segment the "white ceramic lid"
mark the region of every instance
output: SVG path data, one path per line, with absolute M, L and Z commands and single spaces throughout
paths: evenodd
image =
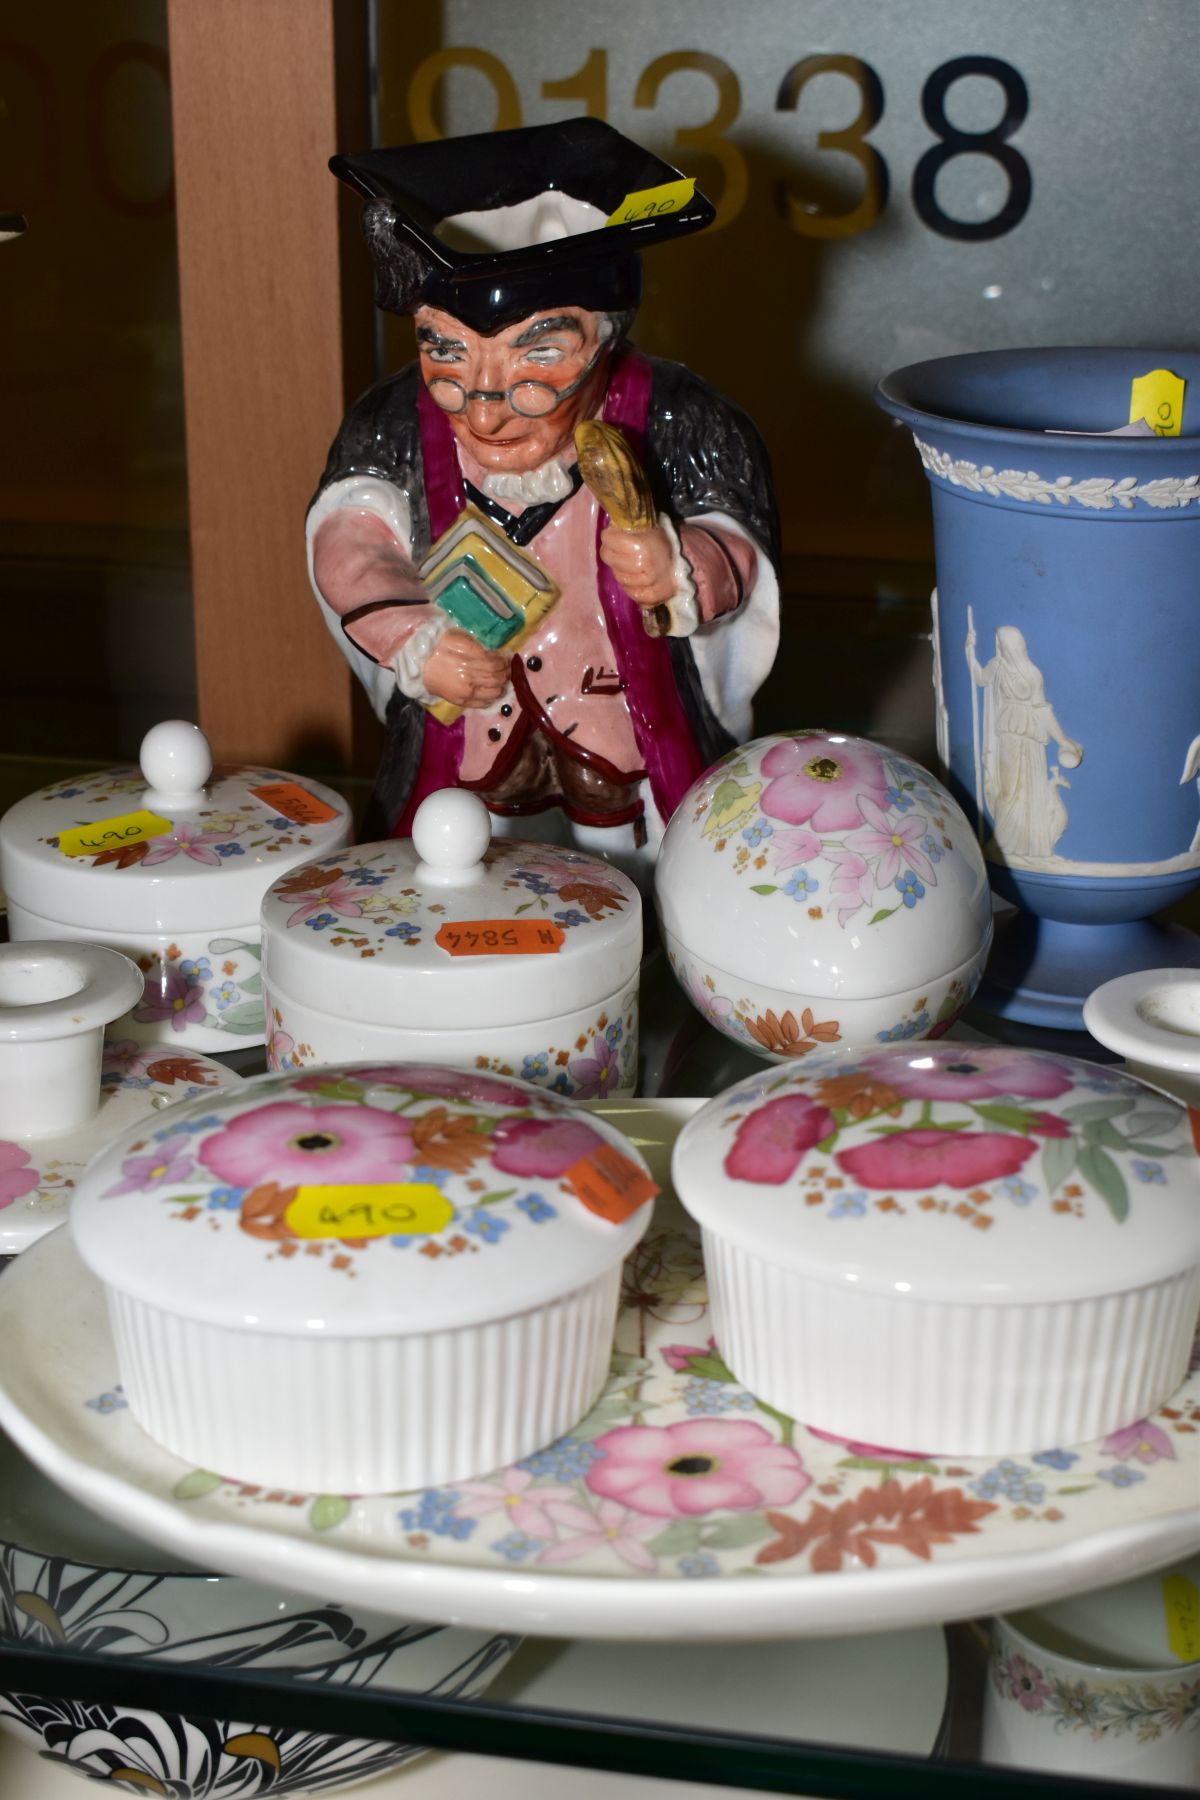
M 121 768 L 80 776 L 42 789 L 14 804 L 0 820 L 0 883 L 14 903 L 50 922 L 87 928 L 90 933 L 176 933 L 248 926 L 257 919 L 263 891 L 281 870 L 336 849 L 349 838 L 351 819 L 347 803 L 323 784 L 263 767 L 213 768 L 208 743 L 197 727 L 184 721 L 164 721 L 143 739 L 140 769 Z
M 104 1284 L 166 1311 L 209 1324 L 291 1335 L 395 1336 L 467 1326 L 527 1311 L 593 1282 L 632 1248 L 649 1224 L 654 1186 L 641 1159 L 614 1126 L 526 1083 L 442 1069 L 360 1064 L 289 1076 L 266 1076 L 175 1110 L 159 1127 L 126 1133 L 90 1165 L 70 1218 L 80 1254 Z
M 747 1251 L 820 1279 L 899 1299 L 1031 1304 L 1127 1291 L 1200 1266 L 1200 1174 L 1186 1110 L 1128 1076 L 1063 1056 L 1008 1047 L 929 1043 L 881 1048 L 826 1074 L 764 1070 L 711 1102 L 687 1125 L 676 1146 L 672 1177 L 683 1204 L 703 1226 Z
M 413 837 L 366 844 L 292 872 L 272 886 L 262 903 L 263 973 L 268 990 L 333 1014 L 388 1026 L 448 1029 L 518 1024 L 548 1018 L 606 999 L 638 974 L 642 943 L 640 896 L 634 882 L 597 857 L 545 844 L 490 838 L 490 816 L 479 798 L 464 789 L 445 789 L 426 798 L 414 818 Z
M 841 999 L 879 999 L 945 975 L 977 956 L 992 934 L 990 895 L 983 856 L 965 816 L 943 786 L 922 767 L 896 752 L 847 734 L 804 731 L 764 737 L 742 745 L 708 770 L 685 795 L 667 827 L 656 864 L 656 899 L 664 929 L 691 953 L 729 974 L 782 990 Z

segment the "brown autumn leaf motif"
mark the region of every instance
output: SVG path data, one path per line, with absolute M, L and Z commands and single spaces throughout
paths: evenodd
M 597 882 L 579 882 L 568 882 L 557 890 L 559 899 L 569 902 L 577 902 L 594 922 L 604 917 L 605 908 L 611 908 L 614 912 L 623 909 L 626 900 L 618 891 Z
M 196 1059 L 184 1056 L 163 1058 L 147 1066 L 146 1072 L 151 1079 L 163 1085 L 173 1085 L 178 1082 L 187 1082 L 202 1086 L 216 1086 L 218 1079 L 217 1074 Z
M 747 1029 L 758 1044 L 773 1054 L 786 1057 L 798 1057 L 809 1053 L 820 1045 L 836 1042 L 841 1038 L 837 1021 L 816 1022 L 811 1008 L 804 1008 L 799 1022 L 789 1009 L 779 1019 L 771 1009 L 754 1021 L 747 1020 Z
M 305 867 L 285 877 L 275 884 L 274 891 L 279 895 L 290 898 L 314 892 L 341 879 L 347 873 L 342 867 L 326 868 L 318 867 Z
M 137 864 L 147 855 L 151 846 L 148 841 L 129 844 L 97 854 L 93 860 L 93 867 L 108 864 L 115 864 L 118 869 L 123 869 Z
M 881 1111 L 897 1118 L 902 1110 L 902 1100 L 895 1091 L 884 1083 L 876 1080 L 865 1070 L 842 1075 L 818 1079 L 815 1084 L 815 1090 L 822 1104 L 832 1109 L 844 1108 L 853 1119 L 861 1119 Z
M 296 1185 L 283 1187 L 274 1182 L 266 1182 L 252 1189 L 243 1198 L 239 1220 L 241 1229 L 256 1237 L 274 1241 L 294 1239 L 298 1236 L 286 1222 L 286 1210 L 298 1193 Z
M 465 1173 L 479 1160 L 489 1153 L 489 1137 L 478 1130 L 472 1117 L 450 1115 L 448 1108 L 438 1107 L 411 1121 L 411 1134 L 421 1162 L 460 1174 Z
M 907 1485 L 893 1478 L 833 1508 L 816 1501 L 802 1522 L 780 1512 L 767 1511 L 766 1519 L 779 1536 L 759 1550 L 755 1560 L 760 1566 L 788 1560 L 811 1549 L 810 1566 L 814 1573 L 838 1572 L 846 1561 L 874 1568 L 879 1547 L 896 1546 L 927 1562 L 935 1546 L 950 1543 L 956 1535 L 977 1533 L 980 1519 L 997 1509 L 992 1502 L 968 1499 L 959 1487 L 936 1489 L 928 1476 Z

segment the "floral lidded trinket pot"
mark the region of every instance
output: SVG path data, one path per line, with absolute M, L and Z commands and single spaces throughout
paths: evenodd
M 141 766 L 85 774 L 39 790 L 13 805 L 0 820 L 0 883 L 6 892 L 11 939 L 90 939 L 124 952 L 146 975 L 143 996 L 113 1028 L 113 1035 L 142 1043 L 163 1042 L 202 1051 L 229 1051 L 264 1040 L 261 988 L 259 917 L 262 895 L 276 875 L 302 861 L 337 851 L 351 837 L 350 807 L 322 784 L 271 769 L 245 766 L 214 769 L 208 742 L 197 726 L 184 721 L 163 721 L 148 733 L 141 747 Z
M 635 883 L 600 858 L 546 844 L 491 837 L 490 815 L 480 798 L 461 788 L 431 794 L 417 810 L 411 839 L 371 843 L 291 872 L 271 886 L 261 907 L 268 1066 L 283 1071 L 361 1058 L 396 1057 L 513 1075 L 563 1095 L 583 1099 L 633 1094 L 637 1073 L 637 987 L 642 944 L 641 902 Z
M 1188 1114 L 1174 1102 L 1120 1073 L 1053 1054 L 955 1043 L 878 1048 L 843 1066 L 762 1072 L 708 1104 L 683 1130 L 674 1154 L 673 1180 L 682 1202 L 701 1225 L 718 1347 L 737 1378 L 763 1400 L 810 1426 L 868 1442 L 961 1456 L 1039 1452 L 1109 1434 L 1151 1414 L 1185 1377 L 1200 1304 L 1200 1177 Z
M 754 1053 L 778 1060 L 856 1049 L 874 1043 L 941 1035 L 966 1004 L 980 978 L 993 933 L 985 864 L 967 819 L 939 781 L 905 756 L 861 738 L 813 730 L 762 737 L 729 753 L 692 786 L 670 821 L 659 853 L 655 880 L 658 911 L 673 971 L 708 1022 Z
M 90 1166 L 70 1216 L 79 1254 L 104 1286 L 127 1403 L 145 1431 L 185 1461 L 253 1482 L 300 1491 L 366 1493 L 437 1485 L 517 1461 L 556 1439 L 588 1411 L 604 1382 L 612 1343 L 622 1261 L 648 1227 L 655 1185 L 639 1155 L 613 1126 L 532 1085 L 479 1073 L 387 1062 L 263 1077 L 175 1110 L 160 1128 L 128 1132 Z

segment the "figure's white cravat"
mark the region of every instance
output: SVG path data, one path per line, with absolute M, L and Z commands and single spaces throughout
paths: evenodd
M 541 504 L 560 500 L 570 495 L 573 487 L 572 478 L 561 459 L 553 458 L 539 468 L 522 472 L 497 471 L 485 474 L 480 485 L 484 493 L 500 502 L 514 501 L 527 505 Z

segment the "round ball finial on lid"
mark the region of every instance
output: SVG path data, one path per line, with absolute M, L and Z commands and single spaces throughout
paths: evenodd
M 148 785 L 144 797 L 147 807 L 165 809 L 169 815 L 202 806 L 206 797 L 205 786 L 212 772 L 213 762 L 210 744 L 198 725 L 182 720 L 166 720 L 155 725 L 145 734 L 140 749 L 140 767 Z
M 429 885 L 444 886 L 466 885 L 477 879 L 481 872 L 483 858 L 491 842 L 491 819 L 487 807 L 476 795 L 462 788 L 446 788 L 429 795 L 418 808 L 413 818 L 412 837 L 419 859 L 415 875 Z

